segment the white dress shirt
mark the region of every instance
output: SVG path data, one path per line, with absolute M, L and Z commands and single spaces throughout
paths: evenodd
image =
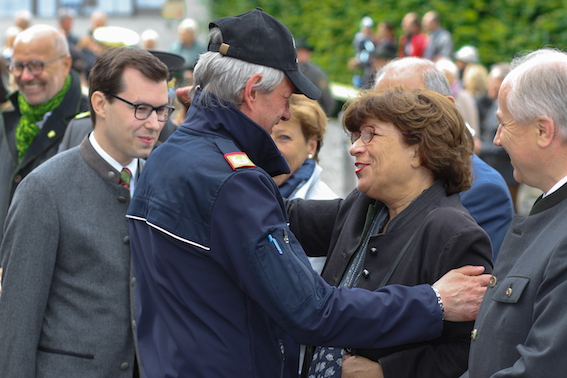
M 136 186 L 138 165 L 138 159 L 134 158 L 127 166 L 123 166 L 106 152 L 102 148 L 97 142 L 93 132 L 91 132 L 89 136 L 89 140 L 96 152 L 107 162 L 115 169 L 120 173 L 123 168 L 127 168 L 131 171 L 132 177 L 130 183 L 130 193 L 131 197 L 133 196 L 135 187 Z

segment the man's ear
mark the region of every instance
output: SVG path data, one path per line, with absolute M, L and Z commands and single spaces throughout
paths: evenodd
M 68 75 L 72 67 L 72 57 L 69 55 L 67 55 L 62 58 L 62 70 L 68 74 L 66 75 Z
M 553 141 L 555 136 L 560 138 L 558 127 L 557 128 L 552 119 L 546 116 L 540 116 L 536 118 L 535 125 L 537 133 L 537 143 L 541 148 L 545 148 L 549 146 Z
M 95 112 L 97 117 L 106 118 L 106 106 L 108 102 L 103 93 L 99 91 L 94 91 L 91 97 L 91 102 L 93 111 Z
M 252 76 L 248 80 L 244 89 L 243 90 L 243 104 L 241 104 L 251 111 L 255 102 L 257 98 L 258 92 L 254 87 L 261 81 L 263 77 L 261 73 L 257 73 Z M 247 112 L 243 111 L 245 114 Z

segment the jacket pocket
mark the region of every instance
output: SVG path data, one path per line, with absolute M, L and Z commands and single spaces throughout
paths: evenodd
M 502 303 L 517 303 L 519 300 L 530 279 L 528 277 L 510 276 L 503 280 L 498 287 L 495 292 L 492 298 L 495 301 Z
M 94 355 L 90 354 L 79 353 L 67 351 L 60 350 L 52 348 L 42 346 L 38 346 L 38 350 L 42 352 L 56 354 L 80 358 L 93 360 L 94 359 Z
M 271 289 L 269 292 L 272 299 L 280 303 L 284 312 L 292 312 L 306 301 L 310 295 L 309 287 L 313 278 L 309 276 L 306 268 L 291 249 L 288 242 L 285 242 L 281 236 L 282 232 L 281 229 L 268 234 L 261 239 L 255 253 L 256 258 L 260 268 L 263 273 L 268 280 L 266 287 Z

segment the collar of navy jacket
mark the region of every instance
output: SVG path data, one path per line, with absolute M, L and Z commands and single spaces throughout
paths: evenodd
M 201 105 L 194 99 L 185 122 L 167 141 L 154 151 L 146 163 L 139 179 L 135 194 L 130 205 L 127 218 L 144 221 L 149 225 L 179 240 L 208 251 L 210 244 L 209 228 L 211 213 L 207 211 L 199 212 L 194 209 L 210 209 L 216 203 L 218 192 L 229 177 L 244 170 L 253 169 L 262 175 L 271 176 L 289 172 L 289 167 L 270 136 L 266 131 L 236 108 L 227 104 L 223 107 L 215 106 L 208 108 Z M 245 152 L 256 167 L 232 168 L 225 156 L 235 152 Z M 284 204 L 276 184 L 272 182 L 274 192 L 286 217 Z M 183 174 L 170 174 L 172 169 L 183 171 Z
M 198 132 L 222 137 L 233 141 L 241 151 L 246 153 L 251 160 L 272 176 L 291 172 L 289 167 L 268 132 L 241 112 L 235 107 L 210 94 L 211 103 L 215 108 L 209 109 L 198 102 L 202 91 L 197 90 L 185 121 L 179 129 L 193 130 Z

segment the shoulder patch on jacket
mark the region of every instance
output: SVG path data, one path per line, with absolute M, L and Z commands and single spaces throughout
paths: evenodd
M 240 152 L 234 152 L 230 153 L 224 154 L 225 159 L 226 159 L 233 169 L 234 170 L 244 167 L 256 167 L 254 163 L 249 158 L 246 153 Z

